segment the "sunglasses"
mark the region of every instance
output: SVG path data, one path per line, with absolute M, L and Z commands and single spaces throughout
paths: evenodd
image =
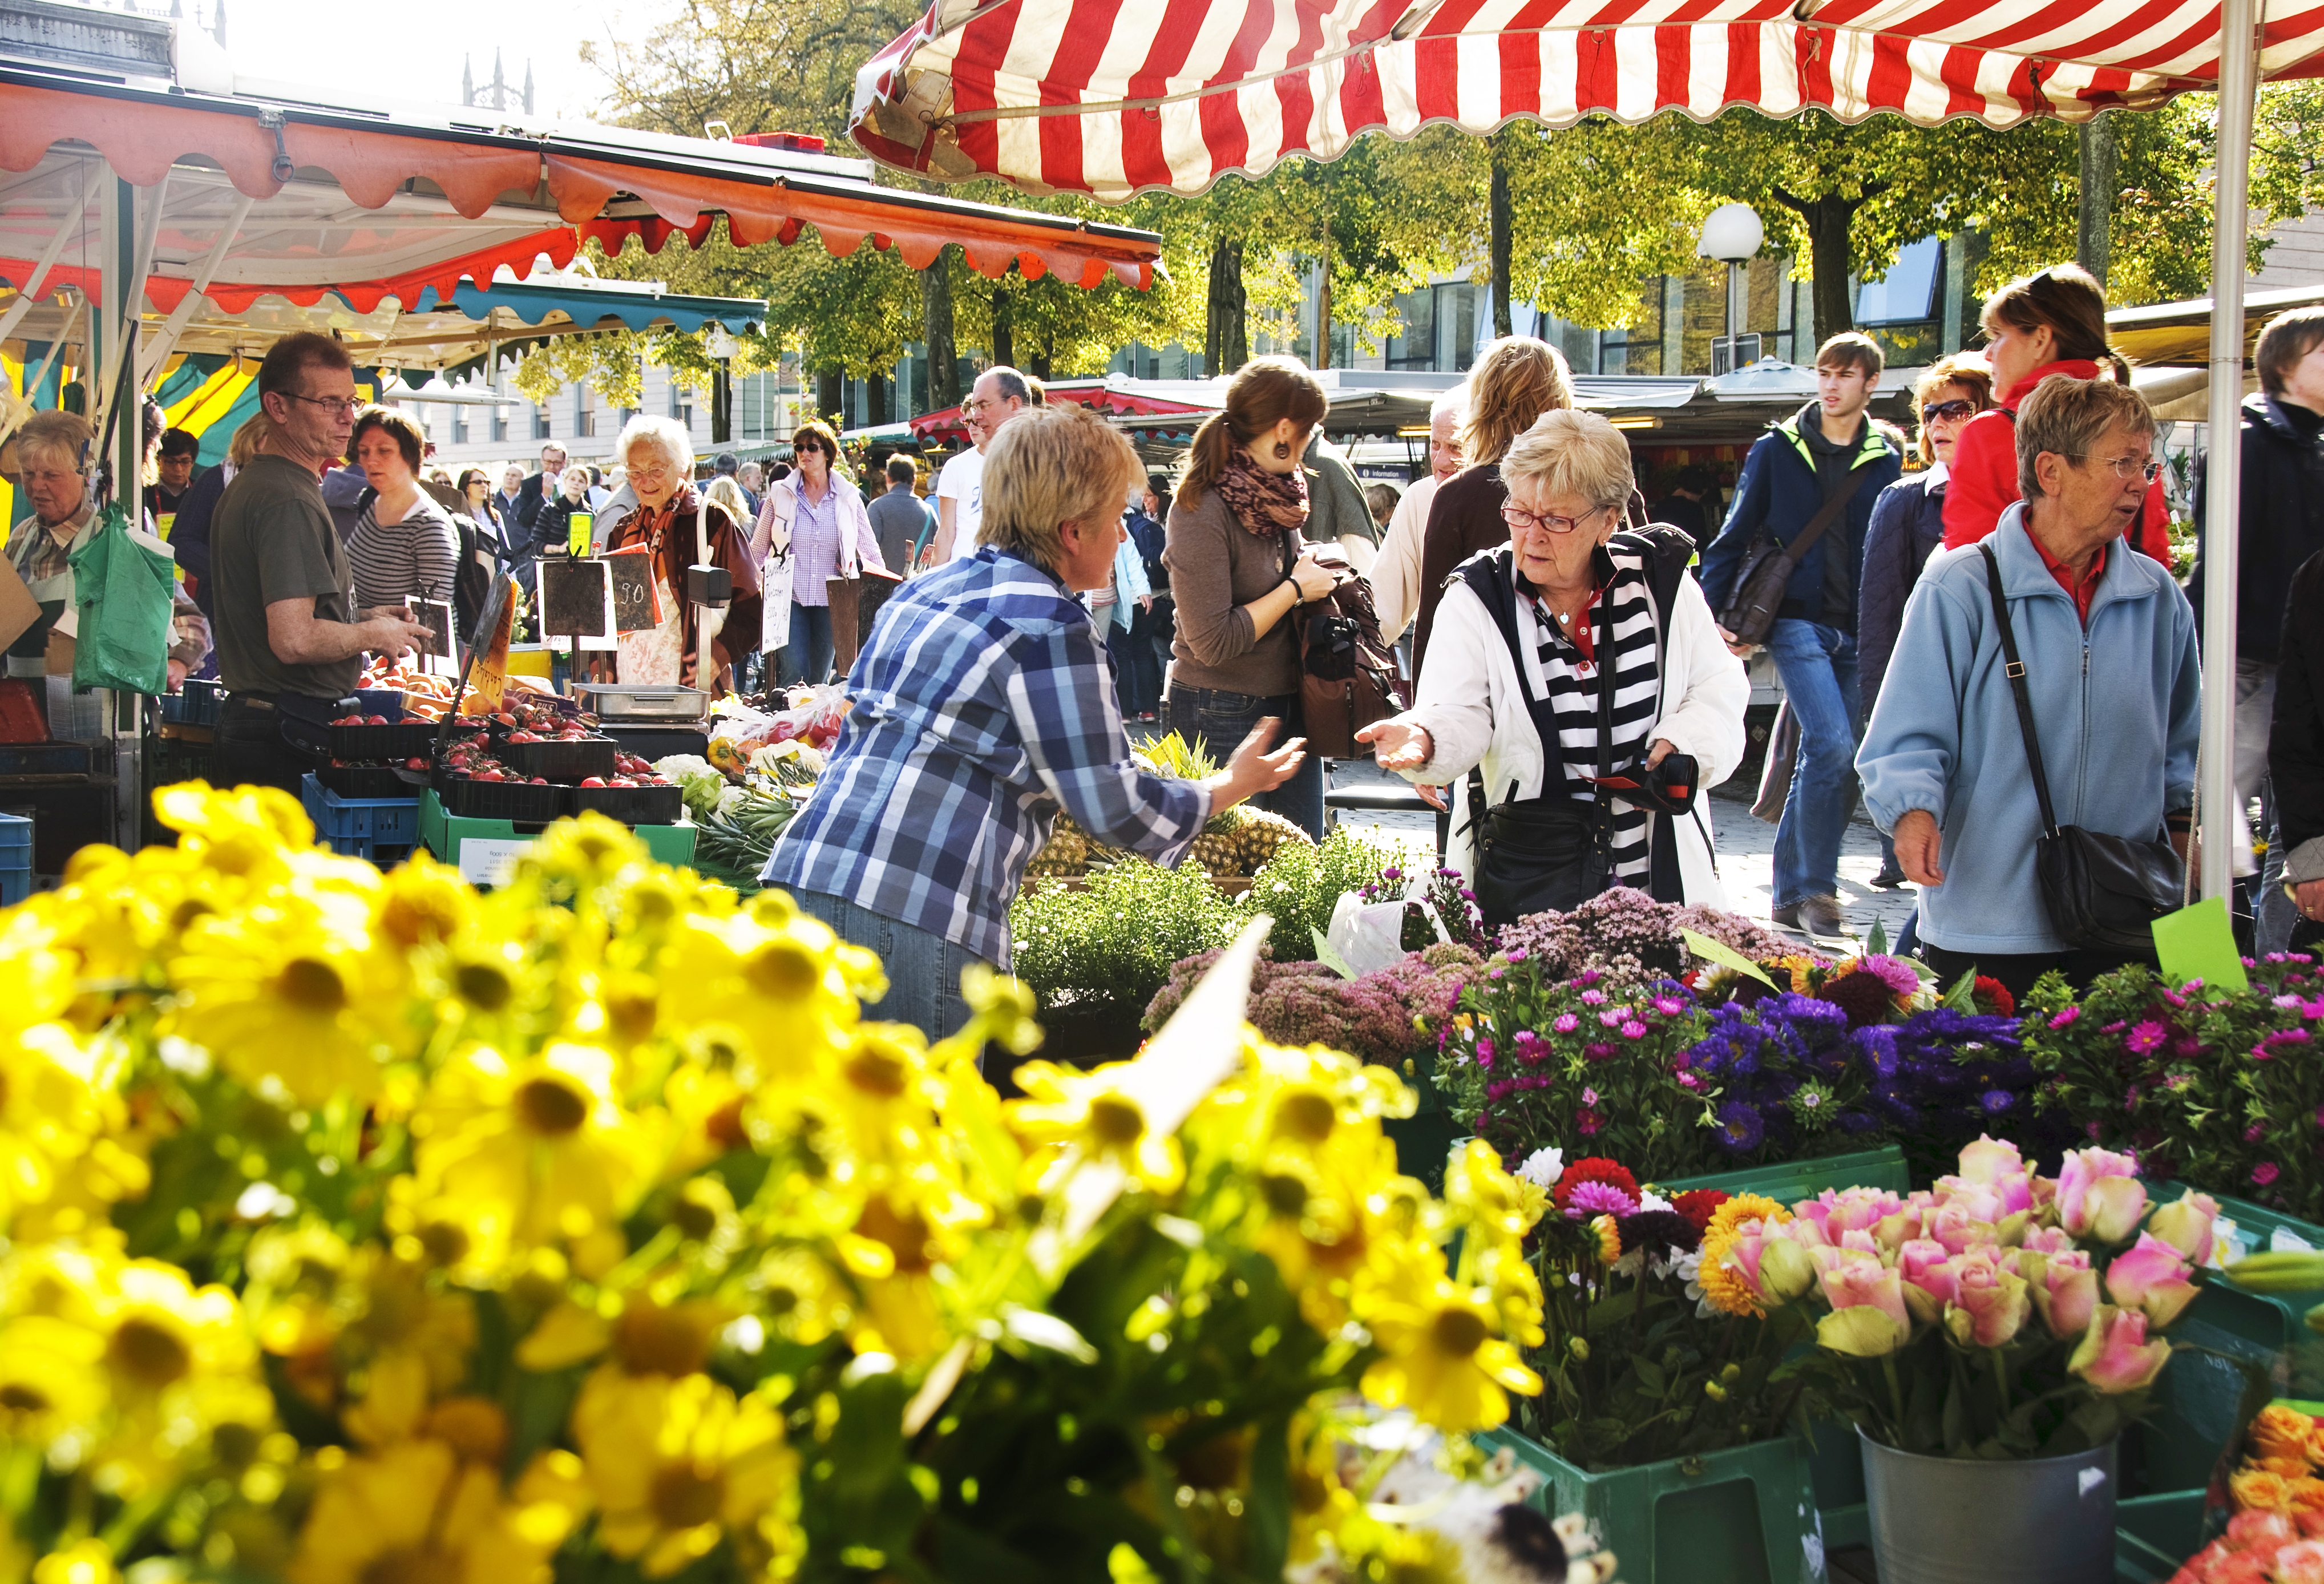
M 1924 404 L 1921 410 L 1922 421 L 1925 424 L 1939 419 L 1956 419 L 1972 416 L 1979 410 L 1975 403 L 1966 400 L 1955 399 L 1938 403 Z

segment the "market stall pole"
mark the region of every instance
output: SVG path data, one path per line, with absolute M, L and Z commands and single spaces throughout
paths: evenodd
M 1404 138 L 1440 122 L 1481 135 L 1516 117 L 1563 127 L 1596 115 L 1634 124 L 1674 109 L 1705 121 L 1738 106 L 1782 117 L 1817 108 L 1848 123 L 1890 112 L 1923 125 L 1968 117 L 2001 129 L 2037 116 L 2082 120 L 2112 107 L 2150 108 L 2187 91 L 2219 94 L 2213 288 L 2207 559 L 2218 575 L 2207 582 L 2199 877 L 2206 898 L 2232 886 L 2235 535 L 2243 336 L 2241 304 L 2254 99 L 2259 81 L 2324 76 L 2324 6 L 2284 5 L 2260 28 L 2252 0 L 2112 0 L 2061 8 L 2027 0 L 1965 8 L 1943 0 L 1831 0 L 1812 8 L 1750 0 L 1709 0 L 1678 23 L 1641 23 L 1630 0 L 1293 4 L 1270 7 L 1211 0 L 1157 12 L 1095 0 L 1029 0 L 1006 6 L 936 0 L 923 18 L 859 70 L 850 134 L 877 159 L 946 180 L 994 175 L 1031 190 L 1074 190 L 1117 201 L 1150 189 L 1198 194 L 1227 172 L 1259 175 L 1293 152 L 1330 161 L 1371 130 Z

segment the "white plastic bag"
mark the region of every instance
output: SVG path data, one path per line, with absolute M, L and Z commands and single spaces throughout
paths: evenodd
M 1326 935 L 1327 943 L 1356 977 L 1370 973 L 1400 961 L 1406 954 L 1400 943 L 1406 904 L 1417 903 L 1441 942 L 1451 937 L 1420 876 L 1407 878 L 1401 898 L 1383 903 L 1366 903 L 1359 892 L 1343 892 L 1338 899 Z
M 790 557 L 777 550 L 767 557 L 761 569 L 762 629 L 761 652 L 770 653 L 787 647 L 789 625 L 793 579 Z

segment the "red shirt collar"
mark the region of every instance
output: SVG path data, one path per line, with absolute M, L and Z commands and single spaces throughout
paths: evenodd
M 2029 527 L 2026 535 L 2053 578 L 2073 601 L 2082 623 L 2087 627 L 2091 607 L 2106 566 L 2107 547 L 2102 545 L 2094 555 L 2083 577 L 2077 582 L 2065 564 L 2053 557 L 2041 539 Z

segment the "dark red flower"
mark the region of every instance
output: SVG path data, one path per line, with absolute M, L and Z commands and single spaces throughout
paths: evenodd
M 1730 1197 L 1726 1192 L 1714 1189 L 1698 1189 L 1683 1192 L 1673 1197 L 1673 1208 L 1694 1225 L 1699 1232 L 1707 1231 L 1711 1220 L 1717 1209 Z
M 1587 1182 L 1607 1183 L 1619 1189 L 1636 1202 L 1639 1193 L 1637 1183 L 1630 1172 L 1614 1161 L 1601 1157 L 1585 1157 L 1566 1165 L 1554 1193 L 1555 1205 L 1562 1212 L 1566 1207 L 1575 1188 Z
M 1989 976 L 1978 975 L 1974 981 L 1972 996 L 1978 1011 L 1988 1015 L 2006 1017 L 2014 1016 L 2016 1009 L 2014 997 L 2006 986 Z
M 1889 1021 L 1895 1013 L 1895 993 L 1881 976 L 1860 968 L 1828 980 L 1818 992 L 1818 999 L 1843 1008 L 1852 1028 L 1878 1025 Z

